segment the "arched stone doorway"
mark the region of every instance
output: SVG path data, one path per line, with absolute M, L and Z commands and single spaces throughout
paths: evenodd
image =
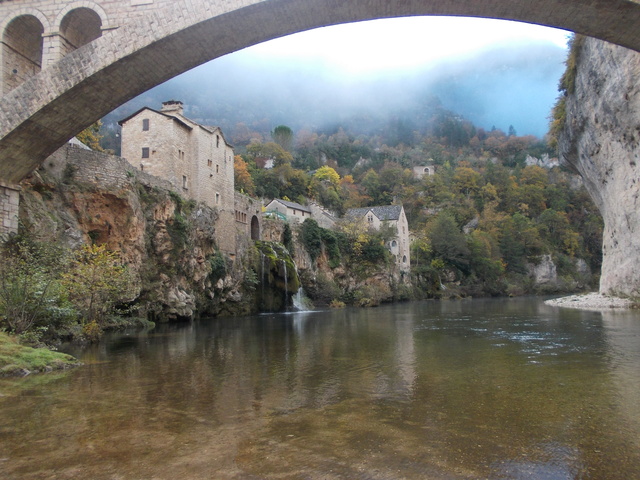
M 7 26 L 2 35 L 3 85 L 3 93 L 6 93 L 40 71 L 42 67 L 43 37 L 44 28 L 41 22 L 34 15 L 21 15 L 12 20 Z
M 254 215 L 251 219 L 251 239 L 255 241 L 260 239 L 260 227 L 258 218 Z

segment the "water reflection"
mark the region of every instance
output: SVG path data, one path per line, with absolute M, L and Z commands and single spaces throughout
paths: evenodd
M 638 444 L 640 429 L 640 322 L 638 314 L 595 313 L 549 307 L 534 299 L 415 303 L 362 310 L 347 309 L 219 320 L 170 327 L 138 335 L 119 335 L 81 354 L 87 367 L 31 384 L 9 379 L 0 381 L 0 478 L 105 478 L 231 478 L 392 479 L 457 478 L 630 479 L 640 471 Z

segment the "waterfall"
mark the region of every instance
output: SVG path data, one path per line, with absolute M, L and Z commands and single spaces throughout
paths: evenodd
M 261 287 L 261 298 L 264 298 L 264 294 L 265 274 L 264 269 L 265 269 L 264 265 L 265 261 L 265 255 L 261 252 L 260 251 L 261 261 L 261 277 L 260 281 Z
M 285 310 L 288 306 L 288 278 L 287 269 L 286 258 L 281 261 L 283 262 L 284 274 L 284 286 L 285 284 L 284 293 L 284 304 Z
M 306 311 L 308 308 L 302 285 L 301 285 L 296 293 L 293 297 L 293 306 L 295 310 L 300 311 Z

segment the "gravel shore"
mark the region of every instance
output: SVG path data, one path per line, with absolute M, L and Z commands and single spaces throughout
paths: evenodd
M 545 305 L 590 310 L 627 309 L 633 308 L 635 305 L 632 300 L 604 295 L 597 293 L 589 293 L 587 294 L 573 295 L 549 300 L 545 301 Z

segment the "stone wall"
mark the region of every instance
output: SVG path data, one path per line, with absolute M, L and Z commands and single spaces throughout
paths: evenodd
M 18 186 L 6 184 L 0 182 L 0 236 L 18 232 L 19 220 L 18 216 L 19 210 L 19 201 L 20 187 Z
M 236 237 L 246 237 L 258 240 L 262 240 L 262 209 L 263 205 L 262 201 L 237 192 L 235 192 L 234 198 Z M 252 228 L 257 230 L 252 235 Z

